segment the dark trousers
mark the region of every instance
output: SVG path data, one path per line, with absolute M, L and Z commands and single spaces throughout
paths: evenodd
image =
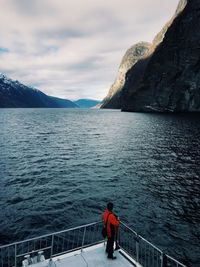
M 117 229 L 115 236 L 115 241 L 116 247 L 119 247 L 118 240 L 118 231 Z
M 106 249 L 107 254 L 108 252 L 108 256 L 109 258 L 113 257 L 113 252 L 114 240 L 114 236 L 110 236 L 112 237 L 108 237 Z

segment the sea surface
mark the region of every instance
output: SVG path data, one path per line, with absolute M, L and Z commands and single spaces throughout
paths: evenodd
M 99 220 L 107 202 L 113 200 L 115 211 L 120 217 L 124 221 L 139 233 L 169 254 L 191 266 L 200 266 L 200 115 L 175 115 L 128 113 L 110 110 L 50 109 L 0 109 L 0 243 L 4 244 L 40 235 Z

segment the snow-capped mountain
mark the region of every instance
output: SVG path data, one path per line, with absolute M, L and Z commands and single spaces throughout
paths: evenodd
M 71 101 L 66 99 L 62 99 L 55 97 L 49 96 L 45 94 L 39 90 L 31 87 L 26 86 L 18 81 L 13 80 L 4 75 L 5 74 L 0 73 L 0 108 L 77 108 L 78 106 L 74 103 Z

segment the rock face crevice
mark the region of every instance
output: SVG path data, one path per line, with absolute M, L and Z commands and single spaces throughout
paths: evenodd
M 148 50 L 143 57 L 139 58 L 133 62 L 131 67 L 126 70 L 123 74 L 124 79 L 120 86 L 115 86 L 120 81 L 116 80 L 114 84 L 114 90 L 111 88 L 106 99 L 107 102 L 101 107 L 120 108 L 124 111 L 161 112 L 199 112 L 200 110 L 200 22 L 200 1 L 192 0 L 181 0 L 173 17 L 155 37 L 151 46 L 148 46 Z M 117 106 L 115 100 L 118 99 Z

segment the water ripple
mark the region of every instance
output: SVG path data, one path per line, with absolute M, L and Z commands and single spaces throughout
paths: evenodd
M 0 177 L 1 181 L 0 194 L 0 243 L 7 243 L 98 220 L 107 201 L 112 200 L 115 204 L 116 213 L 136 230 L 171 255 L 185 262 L 190 266 L 198 267 L 200 260 L 199 244 L 200 238 L 200 166 L 200 120 L 198 116 L 175 116 L 154 114 L 124 113 L 113 111 L 100 110 L 32 109 L 1 109 L 0 114 Z

